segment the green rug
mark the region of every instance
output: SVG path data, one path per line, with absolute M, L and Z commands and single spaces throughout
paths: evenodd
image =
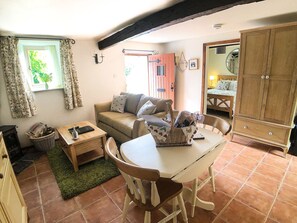
M 79 171 L 75 172 L 71 163 L 66 155 L 60 147 L 57 144 L 55 147 L 48 151 L 48 157 L 52 170 L 54 174 L 62 195 L 63 199 L 69 199 L 79 194 L 99 185 L 120 174 L 116 166 L 110 161 L 103 158 L 98 159 L 90 162 L 86 164 L 79 166 Z

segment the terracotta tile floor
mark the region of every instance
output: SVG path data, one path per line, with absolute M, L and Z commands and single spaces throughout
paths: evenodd
M 297 222 L 297 176 L 297 158 L 288 154 L 285 159 L 281 150 L 273 147 L 253 142 L 243 138 L 235 137 L 233 142 L 228 143 L 214 165 L 216 177 L 216 193 L 212 192 L 211 184 L 207 184 L 198 192 L 199 198 L 215 202 L 215 209 L 211 211 L 206 211 L 196 207 L 194 219 L 189 216 L 189 223 L 205 223 L 209 222 L 222 223 L 276 223 Z M 116 223 L 121 222 L 121 217 L 125 192 L 125 184 L 123 178 L 119 176 L 76 197 L 65 201 L 61 198 L 59 189 L 52 173 L 46 156 L 43 156 L 31 166 L 18 175 L 17 178 L 27 205 L 31 223 L 69 222 L 74 223 L 94 222 L 99 223 Z M 129 211 L 126 223 L 138 223 L 143 222 L 143 213 L 135 206 Z M 158 212 L 153 214 L 152 218 L 154 223 L 161 217 Z M 186 204 L 188 213 L 190 213 L 190 205 Z

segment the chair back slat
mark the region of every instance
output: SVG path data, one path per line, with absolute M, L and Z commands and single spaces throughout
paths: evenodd
M 130 192 L 136 199 L 140 201 L 145 205 L 148 196 L 152 205 L 157 206 L 160 202 L 158 191 L 156 185 L 156 181 L 161 177 L 158 170 L 142 168 L 125 162 L 120 158 L 122 157 L 116 154 L 120 154 L 119 153 L 115 143 L 112 142 L 114 138 L 108 138 L 105 149 L 107 154 L 114 162 L 120 171 L 127 184 L 127 186 Z M 147 189 L 148 185 L 149 183 L 149 189 Z
M 135 184 L 135 179 L 127 174 L 120 170 L 120 172 L 127 184 L 127 186 L 131 194 L 133 194 L 137 200 L 140 200 L 141 196 Z
M 135 182 L 137 187 L 135 193 L 139 195 L 140 198 L 142 203 L 145 204 L 146 202 L 146 192 L 144 188 L 141 180 L 139 179 L 134 178 L 135 180 Z M 139 201 L 139 198 L 138 199 Z
M 209 115 L 204 115 L 203 129 L 204 128 L 206 128 L 206 126 L 210 126 L 211 130 L 211 131 L 215 131 L 215 129 L 219 130 L 219 132 L 223 135 L 224 135 L 228 134 L 231 130 L 231 125 L 225 120 L 221 118 L 215 116 Z

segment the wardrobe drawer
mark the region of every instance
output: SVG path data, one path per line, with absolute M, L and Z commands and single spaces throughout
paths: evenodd
M 288 141 L 288 138 L 290 130 L 289 128 L 274 126 L 260 122 L 255 122 L 247 120 L 236 118 L 238 119 L 235 119 L 234 131 L 250 136 L 252 136 L 256 139 L 261 139 L 270 141 L 286 145 Z

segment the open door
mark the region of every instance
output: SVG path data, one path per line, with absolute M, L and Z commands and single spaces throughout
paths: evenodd
M 173 102 L 173 106 L 172 106 L 174 109 L 174 101 L 175 81 L 175 66 L 174 53 L 170 53 L 172 54 L 168 54 L 152 55 L 148 56 L 149 78 L 149 95 L 153 97 L 168 99 L 171 99 Z

